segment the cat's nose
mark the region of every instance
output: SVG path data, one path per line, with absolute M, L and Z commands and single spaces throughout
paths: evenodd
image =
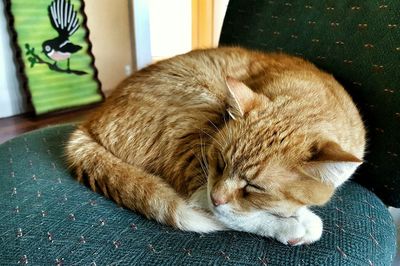
M 216 207 L 227 203 L 227 202 L 226 198 L 220 197 L 215 197 L 215 195 L 211 195 L 211 199 L 214 206 L 216 206 Z

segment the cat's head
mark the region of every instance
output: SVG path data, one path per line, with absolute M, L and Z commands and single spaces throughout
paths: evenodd
M 301 118 L 301 114 L 296 118 L 285 117 L 284 108 L 276 102 L 272 103 L 268 97 L 255 93 L 243 83 L 231 78 L 227 78 L 228 95 L 227 100 L 227 111 L 231 117 L 214 137 L 213 143 L 209 149 L 207 157 L 209 167 L 208 188 L 208 194 L 209 206 L 217 215 L 234 217 L 238 215 L 246 214 L 256 211 L 264 210 L 280 216 L 287 217 L 294 215 L 300 207 L 325 204 L 331 197 L 335 189 L 348 179 L 355 170 L 362 162 L 353 155 L 345 151 L 335 142 L 322 139 L 316 134 L 307 131 Z

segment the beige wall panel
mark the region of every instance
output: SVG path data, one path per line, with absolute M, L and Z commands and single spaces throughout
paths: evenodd
M 132 69 L 132 58 L 131 33 L 129 4 L 129 0 L 85 0 L 85 11 L 88 18 L 87 24 L 90 31 L 90 39 L 93 46 L 92 50 L 95 57 L 95 64 L 99 72 L 99 78 L 102 83 L 103 89 L 106 95 L 120 83 Z

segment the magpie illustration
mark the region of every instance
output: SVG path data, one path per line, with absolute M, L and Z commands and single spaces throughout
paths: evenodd
M 68 71 L 70 68 L 70 58 L 72 54 L 83 48 L 78 45 L 74 44 L 70 42 L 69 37 L 73 35 L 77 31 L 80 26 L 76 10 L 75 12 L 74 7 L 70 2 L 70 0 L 55 0 L 48 6 L 48 14 L 53 28 L 57 31 L 58 35 L 56 38 L 44 41 L 42 45 L 43 52 L 48 57 L 54 61 L 54 65 L 56 65 L 58 61 L 67 60 L 67 65 Z

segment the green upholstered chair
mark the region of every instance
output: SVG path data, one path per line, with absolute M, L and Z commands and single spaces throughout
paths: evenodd
M 396 240 L 394 224 L 387 208 L 388 204 L 398 206 L 399 202 L 399 160 L 397 156 L 400 152 L 398 111 L 400 94 L 398 72 L 400 37 L 395 19 L 399 17 L 400 2 L 396 0 L 376 1 L 336 1 L 304 0 L 294 1 L 230 0 L 221 38 L 222 45 L 239 45 L 270 51 L 279 50 L 304 56 L 335 75 L 352 94 L 359 105 L 369 129 L 369 151 L 366 165 L 354 180 L 343 185 L 328 204 L 315 210 L 324 221 L 324 233 L 321 240 L 314 244 L 296 247 L 285 246 L 273 240 L 244 233 L 230 231 L 204 235 L 178 231 L 146 219 L 140 215 L 120 207 L 76 182 L 66 167 L 63 152 L 64 143 L 75 125 L 62 125 L 43 129 L 26 134 L 0 145 L 0 265 L 30 264 L 35 265 L 236 265 L 391 265 L 396 250 Z

